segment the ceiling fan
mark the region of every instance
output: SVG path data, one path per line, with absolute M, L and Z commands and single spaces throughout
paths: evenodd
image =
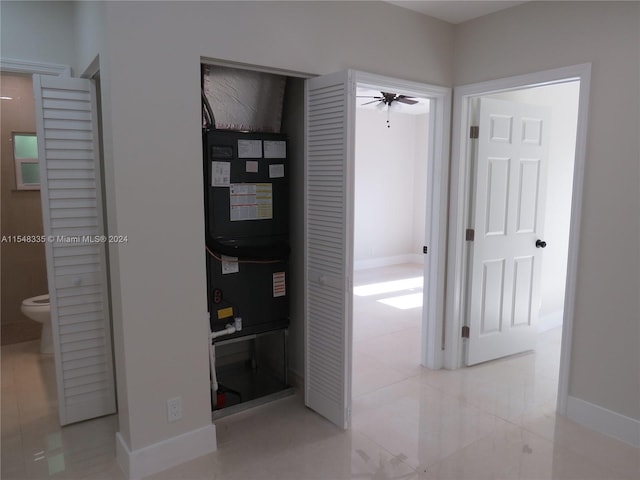
M 385 92 L 380 92 L 382 96 L 359 96 L 356 98 L 373 98 L 374 100 L 367 102 L 361 105 L 366 105 L 374 103 L 379 102 L 384 105 L 391 106 L 392 103 L 395 102 L 403 103 L 409 105 L 417 104 L 419 102 L 417 100 L 413 100 L 413 98 L 405 95 L 399 95 L 395 93 Z
M 388 128 L 390 128 L 389 114 L 392 106 L 395 102 L 410 105 L 419 104 L 418 100 L 413 100 L 414 97 L 410 97 L 405 95 L 400 95 L 395 93 L 385 92 L 380 91 L 381 96 L 357 96 L 357 98 L 374 98 L 371 101 L 361 104 L 361 106 L 372 104 L 378 102 L 377 108 L 382 108 L 387 107 L 387 118 L 386 123 Z

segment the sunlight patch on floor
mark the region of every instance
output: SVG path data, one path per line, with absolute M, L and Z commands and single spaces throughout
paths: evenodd
M 415 288 L 423 288 L 423 277 L 413 277 L 415 278 L 410 278 L 392 281 L 371 284 L 354 287 L 353 294 L 357 296 L 368 296 L 377 295 L 400 291 Z
M 392 307 L 404 310 L 422 307 L 423 299 L 423 294 L 421 291 L 420 293 L 386 298 L 377 301 Z

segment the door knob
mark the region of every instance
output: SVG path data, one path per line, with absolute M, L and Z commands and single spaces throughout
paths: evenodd
M 545 241 L 538 239 L 535 244 L 536 248 L 544 248 L 548 245 L 547 244 Z

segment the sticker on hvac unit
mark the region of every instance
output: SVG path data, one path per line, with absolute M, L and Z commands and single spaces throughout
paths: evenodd
M 233 257 L 224 255 L 221 255 L 221 259 L 222 273 L 223 275 L 227 274 L 238 273 L 239 271 L 239 262 L 237 257 Z
M 269 165 L 269 178 L 281 178 L 285 177 L 284 164 L 271 164 L 273 165 Z
M 238 140 L 237 147 L 238 154 L 238 158 L 242 159 L 251 158 L 262 158 L 262 140 Z
M 286 141 L 270 141 L 264 140 L 264 158 L 286 158 Z
M 271 183 L 262 183 L 252 184 L 245 183 L 241 184 L 230 184 L 230 221 L 238 221 L 272 219 L 273 215 L 273 192 Z
M 227 307 L 217 310 L 217 316 L 218 320 L 224 320 L 222 319 L 233 317 L 233 307 Z
M 274 272 L 273 275 L 273 297 L 279 297 L 286 296 L 286 289 L 285 272 Z
M 257 161 L 252 160 L 250 161 L 246 161 L 245 167 L 246 167 L 245 171 L 248 173 L 258 173 L 259 171 L 259 162 Z
M 231 162 L 224 162 L 212 161 L 212 172 L 211 187 L 230 187 L 231 166 Z

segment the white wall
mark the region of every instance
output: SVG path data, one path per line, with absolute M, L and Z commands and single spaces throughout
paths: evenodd
M 544 224 L 542 237 L 548 244 L 543 254 L 541 281 L 541 303 L 540 314 L 541 318 L 552 317 L 562 313 L 564 306 L 564 298 L 568 252 L 576 134 L 578 107 L 579 84 L 575 82 L 496 94 L 489 97 L 551 107 L 551 128 L 548 169 L 547 173 L 546 206 Z
M 428 135 L 429 129 L 429 114 L 417 115 L 415 127 L 417 133 L 414 137 L 414 147 L 416 151 L 416 160 L 414 172 L 413 184 L 414 198 L 413 196 L 414 208 L 413 231 L 412 237 L 413 241 L 412 251 L 417 252 L 421 257 L 421 262 L 424 261 L 423 247 L 425 243 L 426 219 L 426 209 L 431 207 L 427 203 L 427 172 L 429 139 Z
M 428 114 L 416 115 L 391 111 L 389 118 L 391 127 L 387 128 L 387 111 L 383 110 L 357 108 L 356 112 L 354 261 L 355 269 L 368 268 L 380 265 L 422 260 L 422 246 L 424 242 L 427 149 L 426 140 L 428 133 Z
M 0 4 L 1 37 L 0 50 L 2 58 L 16 59 L 47 63 L 53 63 L 73 66 L 75 59 L 75 46 L 72 33 L 74 28 L 73 17 L 74 2 L 62 1 L 58 2 L 36 1 L 31 2 L 19 1 L 3 1 Z
M 100 59 L 103 64 L 106 60 L 104 48 L 105 36 L 104 3 L 97 1 L 80 1 L 74 3 L 73 17 L 74 19 L 74 45 L 75 57 L 74 62 L 76 75 L 82 75 L 90 64 L 94 61 L 97 55 L 101 54 L 103 58 Z
M 640 320 L 640 219 L 639 210 L 640 188 L 640 2 L 530 2 L 523 5 L 461 24 L 455 27 L 454 72 L 455 85 L 460 85 L 587 62 L 592 63 L 589 123 L 585 170 L 576 301 L 573 335 L 569 395 L 633 419 L 640 419 Z

